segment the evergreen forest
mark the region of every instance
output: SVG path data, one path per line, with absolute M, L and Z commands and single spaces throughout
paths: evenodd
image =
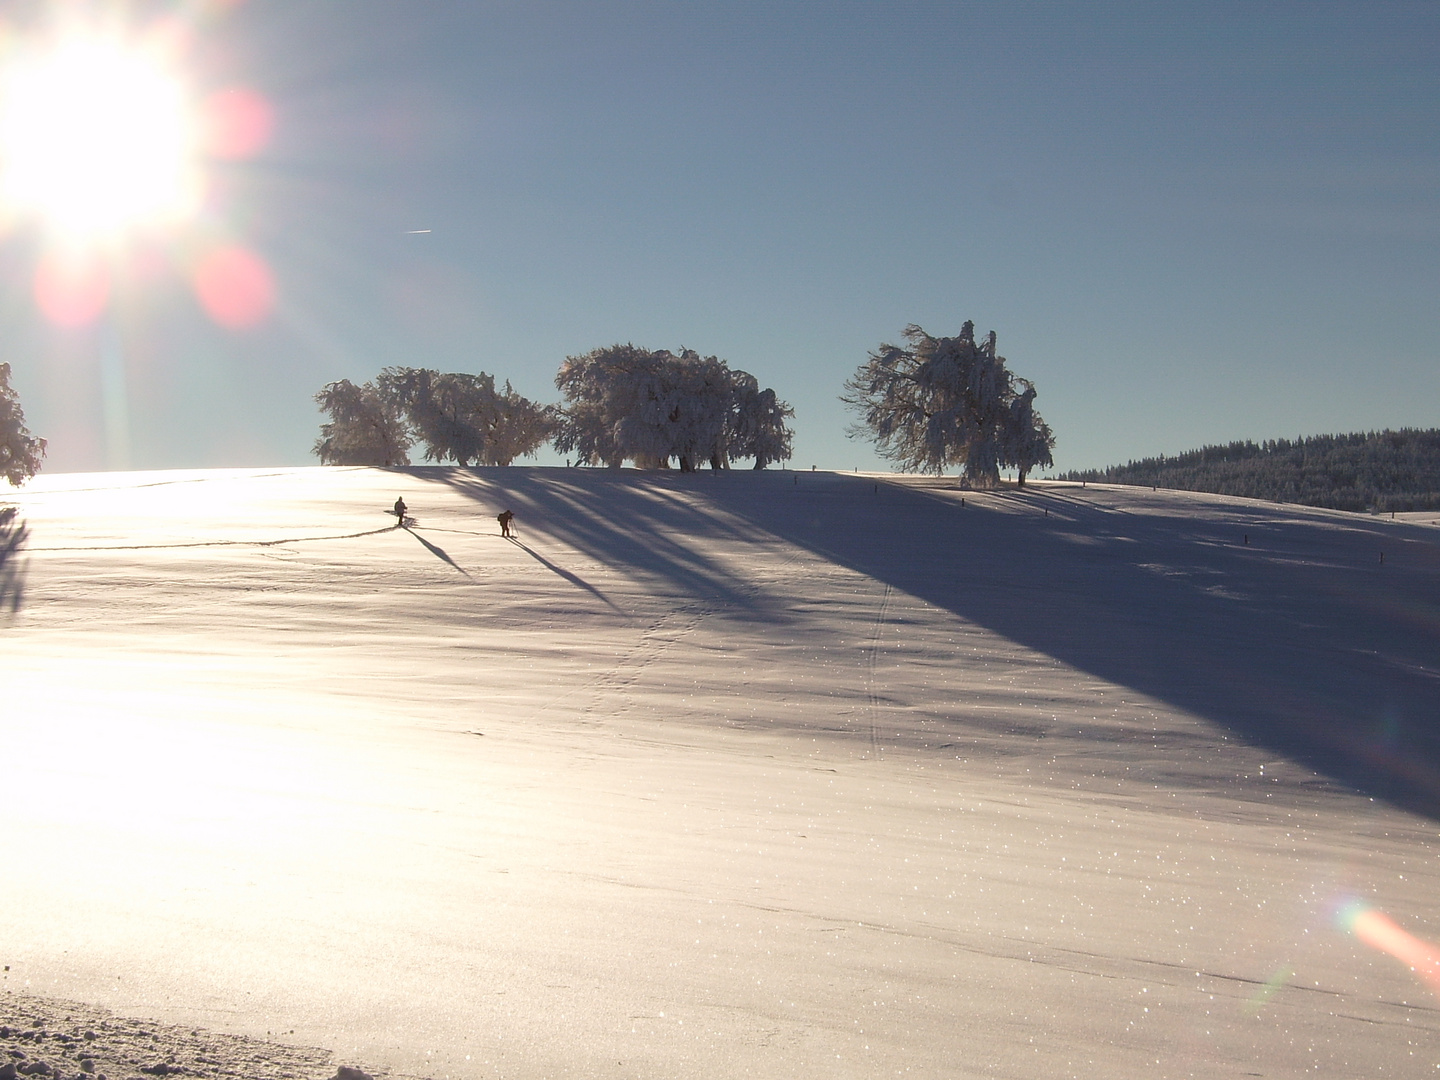
M 1440 509 L 1440 429 L 1388 431 L 1315 436 L 1261 442 L 1243 441 L 1205 447 L 1175 456 L 1149 458 L 1103 469 L 1067 472 L 1060 479 L 1111 483 L 1205 492 L 1361 512 L 1421 511 Z

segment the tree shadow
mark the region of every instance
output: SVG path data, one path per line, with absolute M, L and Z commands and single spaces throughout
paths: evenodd
M 953 480 L 921 488 L 833 475 L 822 485 L 803 476 L 787 507 L 770 498 L 745 500 L 754 524 L 1071 666 L 1172 705 L 1340 781 L 1431 817 L 1440 817 L 1440 547 L 1435 531 L 1351 515 L 1239 501 L 1156 503 L 1126 511 L 1127 498 L 1102 489 L 1044 488 L 988 494 L 955 491 Z
M 1354 787 L 1432 817 L 1440 817 L 1440 547 L 1434 530 L 1354 515 L 1253 502 L 1159 497 L 1143 504 L 1102 488 L 1039 488 L 991 493 L 957 492 L 954 480 L 892 482 L 824 473 L 635 474 L 586 470 L 577 482 L 558 469 L 416 470 L 490 507 L 513 506 L 520 521 L 669 590 L 725 601 L 753 619 L 787 620 L 779 599 L 757 594 L 699 548 L 769 537 L 787 541 L 1114 685 L 1130 688 Z M 704 537 L 706 544 L 685 547 L 686 535 Z
M 13 507 L 0 507 L 0 612 L 17 613 L 23 601 L 24 583 L 26 566 L 22 554 L 28 535 L 28 527 L 19 517 L 17 509 Z
M 547 534 L 605 565 L 618 568 L 649 584 L 656 592 L 695 597 L 740 618 L 786 619 L 783 608 L 698 546 L 687 545 L 681 538 L 692 535 L 740 544 L 754 537 L 750 524 L 710 499 L 704 474 L 585 469 L 413 467 L 406 472 L 446 486 L 485 507 L 491 521 L 500 509 L 515 510 L 517 526 Z M 543 559 L 552 569 L 585 588 L 592 587 Z

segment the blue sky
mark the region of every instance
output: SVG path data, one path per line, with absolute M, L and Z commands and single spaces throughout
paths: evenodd
M 620 341 L 720 355 L 795 405 L 796 466 L 883 468 L 868 444 L 848 439 L 840 386 L 869 351 L 911 322 L 948 335 L 970 318 L 1039 389 L 1038 407 L 1056 432 L 1058 468 L 1092 467 L 1222 441 L 1440 423 L 1440 4 L 630 3 L 406 3 L 250 0 L 204 22 L 193 58 L 196 84 L 255 86 L 275 106 L 275 137 L 261 156 L 220 174 L 226 223 L 273 267 L 279 301 L 264 325 L 237 331 L 213 326 L 177 281 L 138 284 L 94 326 L 60 331 L 36 316 L 28 282 L 36 246 L 21 227 L 0 243 L 0 327 L 32 430 L 51 439 L 48 470 L 307 464 L 320 420 L 311 395 L 332 379 L 366 380 L 390 363 L 492 373 L 535 399 L 556 400 L 552 378 L 563 357 Z

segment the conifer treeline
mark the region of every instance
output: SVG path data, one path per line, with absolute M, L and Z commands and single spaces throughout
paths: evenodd
M 1149 458 L 1101 470 L 1071 471 L 1061 479 L 1148 486 L 1222 494 L 1362 512 L 1378 512 L 1440 509 L 1440 429 L 1388 431 L 1330 435 L 1208 446 L 1173 457 Z

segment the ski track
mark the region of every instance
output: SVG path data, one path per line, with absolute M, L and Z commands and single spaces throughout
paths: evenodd
M 590 700 L 581 710 L 581 715 L 594 721 L 597 716 L 615 719 L 633 710 L 634 700 L 628 693 L 643 679 L 648 669 L 680 642 L 689 637 L 714 611 L 704 605 L 687 604 L 665 613 L 651 623 L 610 671 L 596 678 L 588 688 Z M 608 703 L 618 695 L 623 703 L 612 709 Z
M 352 533 L 259 540 L 228 540 L 151 544 L 70 546 L 28 546 L 25 550 L 35 553 L 106 552 L 234 547 L 272 547 L 300 543 L 353 539 L 397 531 L 398 526 L 386 526 L 376 529 Z

